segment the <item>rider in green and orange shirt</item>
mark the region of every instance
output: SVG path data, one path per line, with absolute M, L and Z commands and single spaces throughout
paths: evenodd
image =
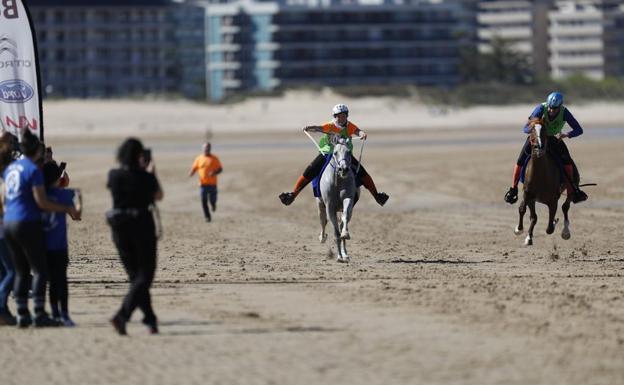
M 307 132 L 315 132 L 324 133 L 319 142 L 320 153 L 309 165 L 298 179 L 292 192 L 284 192 L 279 195 L 281 202 L 285 205 L 290 205 L 295 199 L 301 190 L 311 181 L 320 174 L 324 164 L 326 155 L 331 154 L 333 149 L 329 134 L 337 134 L 345 138 L 350 138 L 354 135 L 358 136 L 361 140 L 367 140 L 367 134 L 361 130 L 353 123 L 347 120 L 349 111 L 347 106 L 343 104 L 339 104 L 333 107 L 333 121 L 324 124 L 320 126 L 306 126 L 303 130 Z M 356 176 L 369 191 L 378 204 L 383 206 L 389 198 L 387 194 L 377 191 L 374 181 L 364 168 L 361 165 Z M 359 162 L 353 156 L 352 163 L 356 168 Z M 350 150 L 353 151 L 353 146 L 350 140 L 348 144 Z

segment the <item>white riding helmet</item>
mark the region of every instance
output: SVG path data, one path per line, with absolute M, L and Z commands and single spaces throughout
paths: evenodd
M 338 104 L 334 106 L 332 110 L 333 114 L 333 116 L 335 116 L 341 113 L 345 113 L 348 117 L 349 111 L 348 107 L 344 104 Z

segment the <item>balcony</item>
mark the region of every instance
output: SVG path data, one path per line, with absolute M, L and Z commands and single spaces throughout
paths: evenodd
M 549 28 L 549 34 L 554 37 L 585 36 L 602 36 L 603 30 L 602 25 L 588 25 L 566 26 L 555 25 Z
M 479 24 L 486 25 L 503 25 L 524 23 L 529 24 L 532 22 L 532 17 L 531 13 L 528 9 L 526 12 L 506 13 L 498 13 L 494 14 L 490 13 L 483 13 L 477 15 L 477 20 Z
M 529 26 L 526 27 L 504 28 L 478 29 L 478 37 L 483 40 L 489 40 L 497 37 L 508 40 L 530 40 L 532 37 L 532 30 Z
M 595 67 L 602 68 L 604 64 L 604 59 L 602 55 L 581 55 L 577 56 L 552 56 L 549 61 L 552 68 L 560 67 L 573 68 L 578 68 Z
M 559 39 L 555 40 L 551 40 L 549 44 L 551 51 L 556 52 L 583 51 L 595 51 L 602 50 L 604 46 L 602 39 L 572 40 L 566 40 Z

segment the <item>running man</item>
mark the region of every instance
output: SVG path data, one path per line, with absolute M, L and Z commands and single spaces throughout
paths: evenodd
M 211 153 L 211 143 L 208 142 L 203 145 L 203 153 L 196 157 L 188 176 L 191 177 L 197 172 L 199 177 L 201 203 L 206 223 L 207 222 L 211 222 L 211 215 L 208 206 L 208 198 L 209 198 L 213 213 L 216 209 L 217 195 L 217 175 L 221 173 L 223 170 L 221 163 L 218 157 Z

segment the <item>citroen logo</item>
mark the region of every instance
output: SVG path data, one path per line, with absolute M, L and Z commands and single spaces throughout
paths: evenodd
M 17 56 L 17 43 L 12 39 L 5 35 L 0 35 L 0 55 L 1 55 L 5 52 L 7 52 L 11 54 L 15 57 Z

